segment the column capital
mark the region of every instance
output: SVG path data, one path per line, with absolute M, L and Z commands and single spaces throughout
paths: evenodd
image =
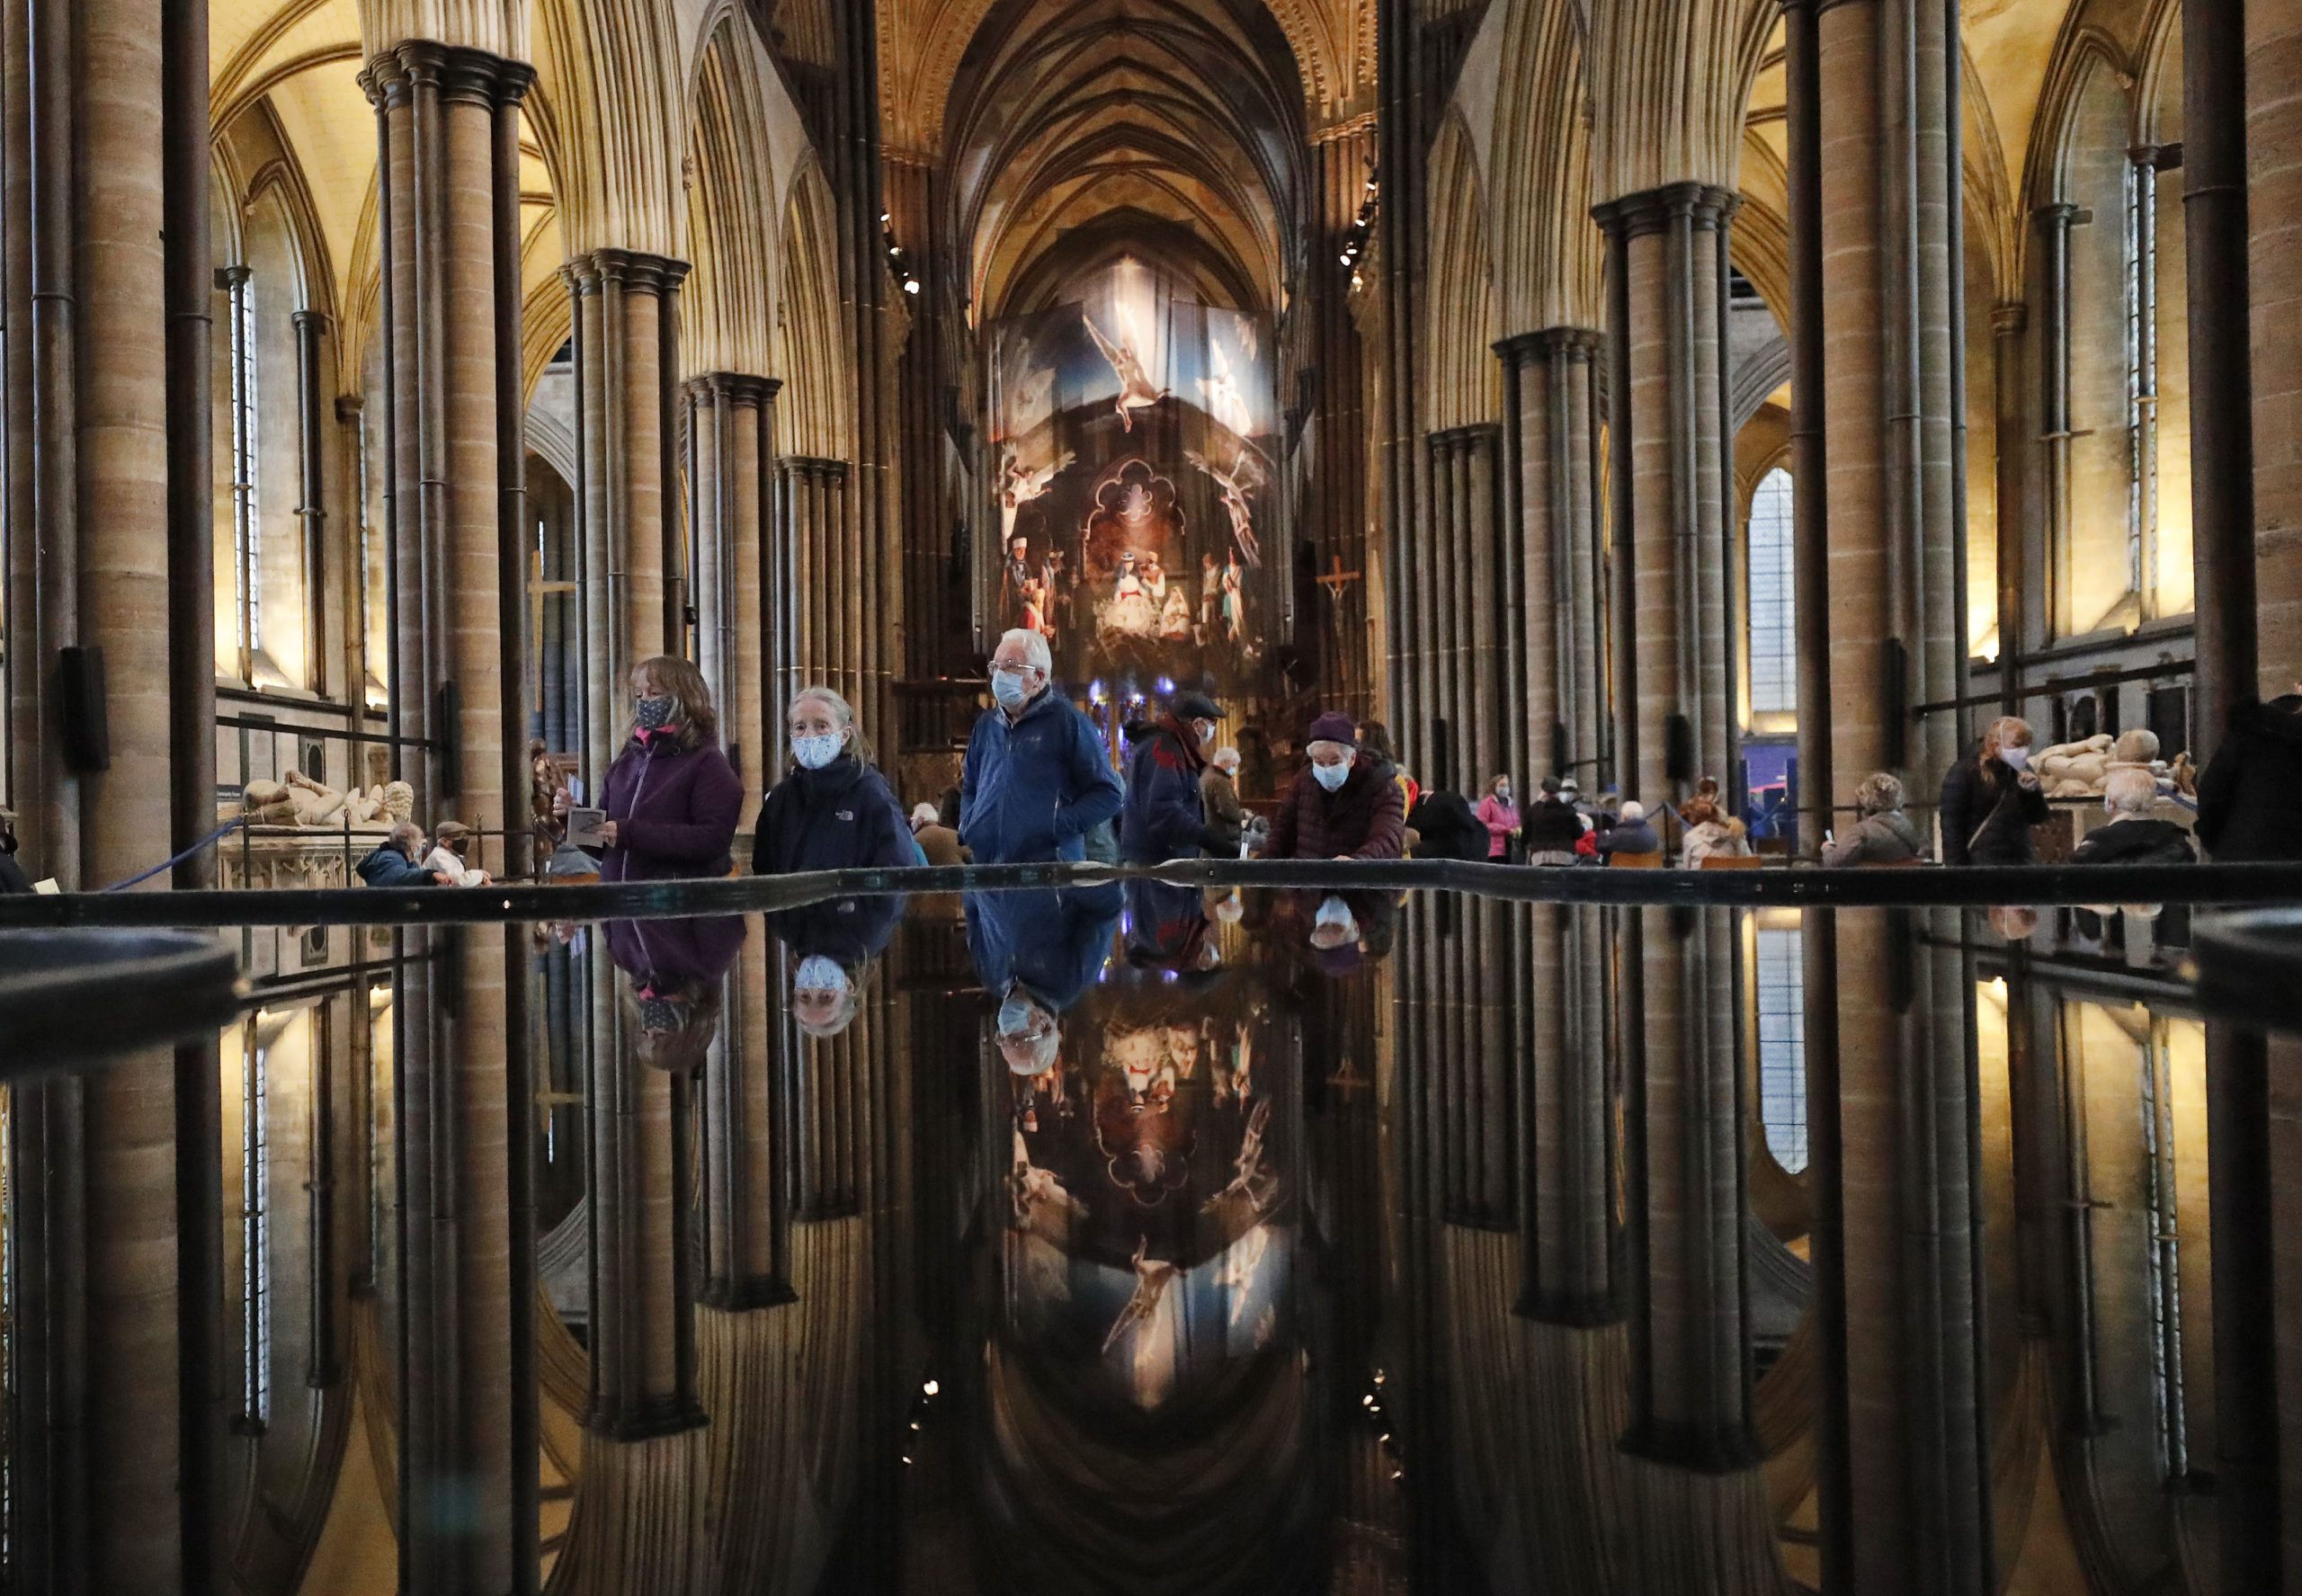
M 404 103 L 417 86 L 434 87 L 449 99 L 495 107 L 519 103 L 536 77 L 534 67 L 469 47 L 452 46 L 428 40 L 409 40 L 376 54 L 357 78 L 370 101 L 388 110 Z
M 2028 308 L 2024 301 L 2014 300 L 1999 303 L 1993 308 L 1990 314 L 1993 332 L 2000 335 L 2019 334 L 2026 329 Z
M 781 456 L 778 463 L 781 470 L 787 476 L 844 481 L 849 470 L 848 463 L 843 460 L 796 455 Z
M 230 291 L 246 284 L 252 278 L 252 268 L 245 263 L 236 263 L 216 268 L 214 280 L 216 288 L 221 291 Z
M 1663 231 L 1675 219 L 1684 217 L 1699 228 L 1714 229 L 1722 226 L 1739 206 L 1740 196 L 1729 190 L 1694 182 L 1668 183 L 1592 207 L 1592 215 L 1600 227 L 1612 237 L 1624 239 Z
M 1557 325 L 1514 334 L 1495 342 L 1491 347 L 1505 365 L 1515 369 L 1559 360 L 1585 361 L 1592 359 L 1603 345 L 1604 334 L 1601 330 L 1567 325 Z
M 603 247 L 571 258 L 560 268 L 562 276 L 578 294 L 602 292 L 611 288 L 625 291 L 666 295 L 675 290 L 691 269 L 690 263 L 668 257 L 615 247 Z
M 759 408 L 772 403 L 782 385 L 781 379 L 744 373 L 716 371 L 691 376 L 683 383 L 683 391 L 697 399 L 715 399 L 724 393 L 733 407 Z
M 332 319 L 323 312 L 310 308 L 299 308 L 290 314 L 291 325 L 299 331 L 311 328 L 324 334 L 332 326 Z
M 1499 439 L 1502 429 L 1499 422 L 1480 422 L 1434 432 L 1427 435 L 1433 451 L 1442 450 L 1451 453 L 1457 450 L 1472 449 L 1483 441 Z
M 355 424 L 361 417 L 364 409 L 364 396 L 355 393 L 338 394 L 335 401 L 335 415 L 339 422 L 345 424 Z
M 632 1399 L 598 1398 L 581 1418 L 583 1428 L 617 1441 L 633 1441 L 655 1439 L 704 1427 L 709 1417 L 694 1397 L 672 1395 L 656 1395 Z

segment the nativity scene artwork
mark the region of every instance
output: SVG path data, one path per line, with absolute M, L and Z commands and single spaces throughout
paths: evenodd
M 1024 626 L 1048 638 L 1059 679 L 1106 683 L 1116 695 L 1190 684 L 1219 693 L 1251 691 L 1279 629 L 1285 576 L 1265 556 L 1287 544 L 1271 533 L 1273 410 L 1270 329 L 1261 317 L 1200 302 L 1194 291 L 1129 258 L 1082 281 L 1062 304 L 995 323 L 989 330 L 998 563 L 986 611 L 989 635 Z

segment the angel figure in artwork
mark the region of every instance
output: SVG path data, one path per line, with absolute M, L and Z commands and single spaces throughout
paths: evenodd
M 1254 432 L 1252 412 L 1237 386 L 1227 357 L 1221 344 L 1210 338 L 1208 348 L 1213 375 L 1197 379 L 1209 415 L 1233 432 L 1244 437 Z
M 1221 501 L 1231 522 L 1234 539 L 1239 552 L 1250 568 L 1261 567 L 1259 541 L 1253 530 L 1253 508 L 1248 494 L 1266 485 L 1264 476 L 1258 462 L 1244 442 L 1229 470 L 1222 469 L 1210 459 L 1187 450 L 1184 453 L 1189 463 L 1218 484 Z
M 1131 432 L 1133 412 L 1155 406 L 1167 391 L 1153 385 L 1138 354 L 1129 342 L 1113 341 L 1084 311 L 1082 317 L 1093 342 L 1113 369 L 1120 388 L 1114 405 L 1125 430 Z
M 1236 1193 L 1245 1198 L 1259 1214 L 1268 1209 L 1275 1195 L 1276 1180 L 1263 1160 L 1263 1147 L 1271 1116 L 1271 1099 L 1265 1098 L 1257 1101 L 1250 1118 L 1235 1165 L 1235 1177 L 1227 1187 L 1202 1205 L 1202 1212 L 1212 1210 L 1224 1198 Z
M 1048 492 L 1053 478 L 1072 465 L 1075 454 L 1066 450 L 1036 469 L 1026 468 L 1014 454 L 1004 451 L 1000 475 L 1000 495 L 1003 537 L 1012 540 L 1021 507 Z
M 1131 1263 L 1138 1279 L 1134 1290 L 1107 1334 L 1101 1351 L 1107 1355 L 1129 1330 L 1147 1322 L 1156 1312 L 1162 1298 L 1177 1272 L 1177 1266 L 1170 1262 L 1147 1259 L 1147 1237 L 1138 1241 Z

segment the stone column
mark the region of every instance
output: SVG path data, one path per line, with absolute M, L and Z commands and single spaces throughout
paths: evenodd
M 1721 444 L 1725 421 L 1719 350 L 1725 308 L 1719 259 L 1734 196 L 1698 183 L 1677 183 L 1602 204 L 1593 211 L 1610 237 L 1610 293 L 1617 376 L 1611 396 L 1618 511 L 1613 581 L 1628 589 L 1614 643 L 1620 790 L 1647 804 L 1668 838 L 1663 809 L 1728 752 L 1724 569 L 1728 510 Z M 1726 911 L 1624 910 L 1620 913 L 1621 1026 L 1627 1083 L 1632 1387 L 1627 1449 L 1662 1463 L 1713 1473 L 1740 1472 L 1757 1461 L 1748 1367 L 1742 1199 L 1743 1112 L 1732 1030 L 1713 1020 L 1732 972 L 1732 927 Z
M 776 668 L 780 679 L 774 702 L 788 703 L 794 691 L 812 682 L 832 686 L 859 708 L 864 675 L 861 634 L 864 601 L 858 585 L 857 553 L 848 534 L 846 461 L 786 455 L 780 463 L 780 492 L 772 548 L 781 569 L 771 575 L 768 585 L 784 594 Z
M 780 704 L 771 703 L 763 690 L 762 558 L 766 538 L 763 464 L 772 459 L 768 437 L 776 379 L 722 371 L 694 378 L 684 383 L 689 493 L 692 518 L 698 662 L 721 710 L 723 741 L 745 779 L 747 793 L 739 831 L 748 830 L 756 814 L 758 795 L 773 778 L 781 739 Z
M 1994 431 L 1997 622 L 1999 639 L 1997 664 L 2001 714 L 2012 716 L 2021 714 L 2020 660 L 2026 636 L 2024 622 L 2025 480 L 2031 446 L 2022 363 L 2028 306 L 2016 299 L 1993 308 Z
M 684 654 L 686 576 L 679 515 L 669 495 L 678 476 L 672 459 L 677 361 L 677 290 L 689 268 L 686 263 L 620 248 L 602 247 L 570 261 L 561 271 L 574 295 L 578 450 L 590 733 L 594 792 L 623 738 L 629 671 L 640 660 L 660 653 Z
M 1960 340 L 1950 326 L 1952 273 L 1947 51 L 1951 22 L 1940 0 L 1853 0 L 1817 7 L 1814 127 L 1819 140 L 1823 432 L 1827 456 L 1829 755 L 1835 807 L 1848 808 L 1856 785 L 1873 770 L 1905 770 L 1915 791 L 1929 792 L 1956 752 L 1956 718 L 1933 715 L 1911 730 L 1910 704 L 1955 698 L 1965 626 L 1957 569 L 1950 406 Z M 1987 1588 L 1986 1469 L 1974 1278 L 1978 1195 L 1969 1181 L 1974 1107 L 1958 972 L 1922 950 L 1919 921 L 1905 913 L 1841 912 L 1818 929 L 1834 947 L 1834 1047 L 1817 1069 L 1810 1027 L 1810 1094 L 1827 1092 L 1832 1137 L 1818 1137 L 1815 1177 L 1837 1193 L 1839 1244 L 1816 1246 L 1816 1293 L 1845 1329 L 1824 1361 L 1845 1369 L 1843 1419 L 1826 1404 L 1825 1457 L 1843 1459 L 1844 1476 L 1823 1470 L 1825 1546 L 1844 1547 L 1856 1589 L 1978 1593 Z
M 2263 699 L 2292 691 L 2302 674 L 2302 353 L 2293 332 L 2302 304 L 2302 103 L 2293 87 L 2302 77 L 2302 18 L 2289 6 L 2253 0 L 2244 17 L 2245 218 L 2252 370 L 2253 516 L 2259 620 L 2257 673 Z M 2208 76 L 2199 86 L 2219 88 L 2222 103 L 2208 108 L 2186 94 L 2186 116 L 2226 117 L 2230 97 L 2226 84 Z M 2225 168 L 2191 178 L 2193 194 L 2227 173 Z M 2221 49 L 2199 65 L 2209 75 L 2222 71 Z M 2228 283 L 2209 278 L 2203 291 L 2226 295 Z M 2229 22 L 2201 19 L 2201 29 L 2222 32 Z M 2199 306 L 2193 289 L 2192 317 Z
M 1372 191 L 1375 132 L 1372 118 L 1361 118 L 1311 135 L 1309 179 L 1319 231 L 1306 261 L 1314 285 L 1306 299 L 1312 318 L 1307 361 L 1316 379 L 1316 403 L 1311 423 L 1313 468 L 1303 517 L 1318 573 L 1361 572 L 1361 580 L 1318 601 L 1328 624 L 1317 629 L 1322 700 L 1364 717 L 1378 714 L 1372 699 L 1368 598 L 1369 444 L 1365 350 L 1352 318 L 1349 290 L 1364 256 L 1343 262 L 1342 246 Z
M 385 468 L 397 542 L 403 709 L 415 699 L 434 746 L 417 768 L 420 813 L 460 815 L 478 827 L 502 826 L 517 795 L 508 740 L 525 727 L 517 657 L 525 564 L 505 561 L 523 496 L 518 409 L 518 109 L 533 68 L 476 49 L 412 40 L 379 52 L 361 78 L 380 118 L 389 393 Z M 517 1348 L 531 1285 L 532 1226 L 513 1128 L 525 1128 L 524 950 L 513 936 L 450 932 L 442 937 L 436 1012 L 403 1009 L 400 1027 L 436 1026 L 430 1046 L 410 1045 L 397 1073 L 405 1388 L 401 1394 L 405 1568 L 414 1584 L 495 1590 L 522 1589 L 534 1560 L 531 1348 Z M 420 645 L 421 671 L 408 656 L 407 640 Z

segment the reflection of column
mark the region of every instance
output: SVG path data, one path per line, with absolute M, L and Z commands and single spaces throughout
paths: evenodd
M 1615 1266 L 1615 1136 L 1608 1065 L 1611 1050 L 1601 1000 L 1607 951 L 1602 909 L 1534 905 L 1522 911 L 1532 959 L 1529 995 L 1533 1030 L 1525 1072 L 1529 1124 L 1521 1216 L 1523 1259 L 1519 1314 L 1556 1324 L 1591 1326 L 1619 1321 L 1621 1306 Z
M 436 706 L 403 695 L 404 709 L 428 709 L 442 751 L 423 774 L 418 812 L 463 812 L 477 825 L 502 824 L 522 761 L 506 736 L 525 724 L 518 669 L 504 669 L 521 636 L 522 564 L 516 557 L 522 475 L 519 416 L 518 108 L 533 70 L 477 50 L 413 40 L 373 58 L 363 79 L 379 109 L 383 147 L 384 319 L 390 378 L 386 468 L 400 557 L 399 615 L 422 609 L 421 648 L 435 675 L 402 653 L 412 682 L 435 683 Z M 397 1076 L 406 1391 L 406 1564 L 412 1581 L 511 1589 L 515 1565 L 533 1556 L 534 1523 L 514 1456 L 532 1429 L 532 1390 L 513 1354 L 531 1296 L 532 1226 L 525 1193 L 525 1154 L 510 1135 L 531 1094 L 523 1074 L 524 992 L 507 988 L 507 974 L 525 978 L 524 939 L 514 932 L 447 936 L 442 1009 L 454 1020 L 433 1046 L 410 1045 Z M 403 1008 L 394 1031 L 420 1029 Z M 450 1479 L 460 1485 L 454 1496 L 428 1487 Z
M 590 665 L 590 755 L 595 766 L 594 791 L 620 741 L 629 671 L 638 661 L 658 653 L 684 654 L 685 571 L 678 537 L 679 519 L 665 499 L 677 477 L 670 456 L 676 432 L 671 422 L 677 360 L 677 290 L 689 268 L 684 262 L 625 249 L 602 248 L 571 261 L 561 270 L 573 292 L 580 503 L 584 562 L 585 644 Z
M 706 1421 L 695 1395 L 691 1295 L 681 1289 L 688 1245 L 690 1081 L 641 1063 L 629 1046 L 600 1048 L 591 1088 L 589 1215 L 593 1229 L 590 1324 L 592 1392 L 583 1423 L 597 1435 L 620 1441 L 639 1440 L 699 1427 Z
M 1610 293 L 1617 344 L 1614 458 L 1619 489 L 1615 578 L 1632 593 L 1614 648 L 1622 792 L 1659 811 L 1701 770 L 1727 755 L 1724 573 L 1726 515 L 1719 344 L 1725 307 L 1719 258 L 1734 196 L 1696 183 L 1679 183 L 1601 205 L 1594 212 L 1610 236 Z M 1733 1033 L 1716 994 L 1731 970 L 1732 931 L 1725 910 L 1621 912 L 1623 1002 L 1619 1012 L 1628 1084 L 1628 1235 L 1633 1390 L 1628 1449 L 1662 1462 L 1710 1471 L 1737 1471 L 1757 1461 L 1748 1376 L 1742 1188 L 1742 1110 Z

